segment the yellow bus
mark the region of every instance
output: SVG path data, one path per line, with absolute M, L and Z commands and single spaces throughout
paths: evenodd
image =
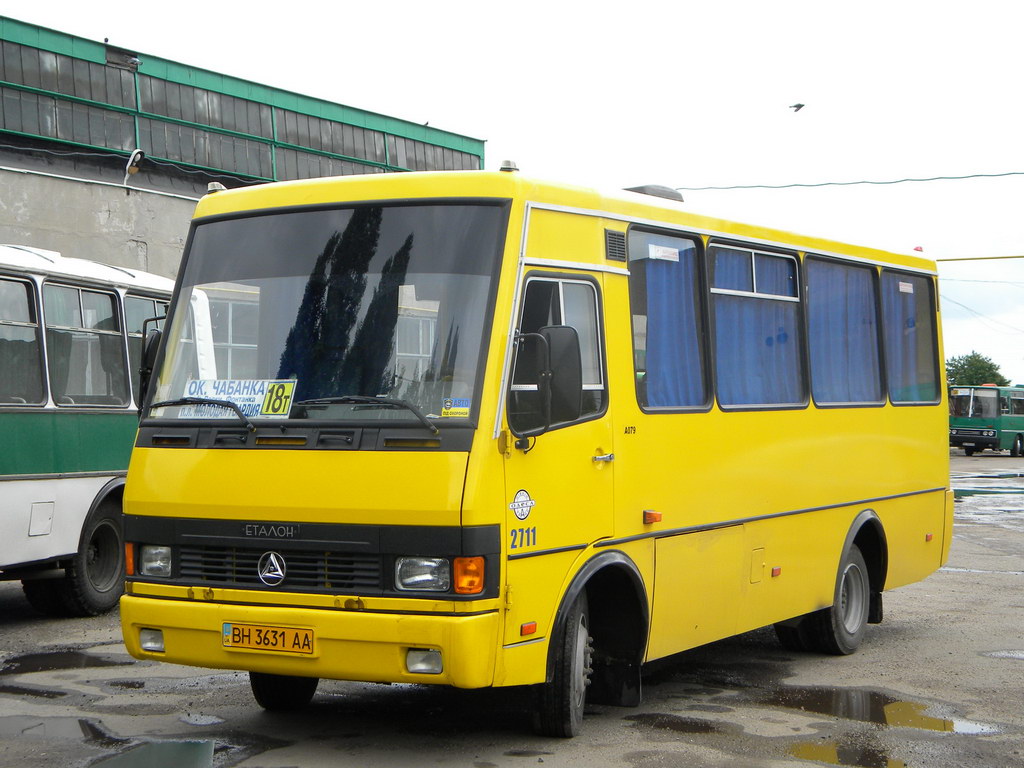
M 320 679 L 437 684 L 459 687 L 534 686 L 539 732 L 563 737 L 578 733 L 585 702 L 637 705 L 643 663 L 773 623 L 787 647 L 848 655 L 882 616 L 882 591 L 921 579 L 945 563 L 952 535 L 947 420 L 934 263 L 927 260 L 693 215 L 679 202 L 639 191 L 610 194 L 530 180 L 513 171 L 401 174 L 299 181 L 209 194 L 198 204 L 164 334 L 146 347 L 153 369 L 124 497 L 128 574 L 121 612 L 125 643 L 134 657 L 249 672 L 255 699 L 270 711 L 309 703 Z

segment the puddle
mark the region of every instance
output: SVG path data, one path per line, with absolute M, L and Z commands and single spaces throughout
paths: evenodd
M 0 685 L 0 694 L 6 694 L 18 696 L 29 696 L 33 697 L 51 699 L 64 697 L 68 695 L 66 692 L 9 685 Z
M 114 746 L 123 742 L 108 734 L 96 723 L 85 718 L 64 717 L 0 716 L 0 737 L 15 737 L 81 740 L 102 746 Z
M 904 701 L 885 693 L 870 690 L 805 687 L 786 687 L 755 698 L 755 702 L 762 705 L 777 706 L 841 718 L 896 727 L 912 728 L 932 731 L 975 735 L 996 733 L 997 727 L 963 720 L 939 718 L 925 714 L 927 706 L 920 703 Z
M 843 766 L 855 766 L 859 768 L 908 768 L 903 761 L 891 758 L 878 748 L 871 746 L 842 745 L 834 742 L 799 743 L 790 748 L 789 753 L 794 757 L 804 760 Z
M 720 724 L 707 720 L 660 713 L 644 713 L 628 716 L 624 719 L 635 722 L 639 726 L 661 730 L 668 730 L 681 733 L 698 734 L 710 734 L 725 733 L 726 729 Z
M 62 670 L 124 666 L 135 664 L 134 660 L 117 661 L 77 650 L 59 650 L 53 652 L 29 654 L 13 657 L 5 661 L 0 669 L 0 675 L 15 675 Z
M 143 744 L 113 756 L 92 763 L 90 768 L 150 768 L 154 766 L 174 766 L 174 768 L 212 768 L 215 742 L 211 741 L 180 741 L 178 742 L 152 742 Z

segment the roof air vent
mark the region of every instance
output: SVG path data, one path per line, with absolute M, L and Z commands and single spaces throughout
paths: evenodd
M 683 198 L 682 194 L 676 189 L 661 185 L 644 185 L 635 187 L 627 188 L 624 190 L 649 195 L 655 196 L 682 202 Z

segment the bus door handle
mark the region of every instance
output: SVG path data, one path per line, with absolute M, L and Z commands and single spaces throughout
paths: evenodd
M 608 453 L 606 454 L 595 455 L 592 460 L 595 462 L 610 462 L 614 460 L 614 453 Z

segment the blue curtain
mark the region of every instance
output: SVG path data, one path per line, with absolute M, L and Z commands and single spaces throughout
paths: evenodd
M 894 402 L 919 402 L 936 400 L 938 396 L 936 354 L 933 342 L 933 307 L 928 281 L 923 277 L 886 272 L 882 273 L 882 292 L 886 367 L 890 399 Z
M 789 258 L 779 257 L 762 254 L 755 254 L 756 289 L 757 293 L 796 297 L 798 295 L 796 287 L 796 262 Z
M 702 405 L 707 401 L 700 342 L 700 325 L 696 286 L 697 274 L 695 245 L 688 241 L 672 240 L 672 247 L 679 249 L 679 261 L 644 258 L 647 300 L 646 404 L 651 407 L 677 407 Z
M 807 301 L 812 390 L 816 403 L 880 402 L 883 398 L 879 361 L 876 299 L 871 269 L 809 259 L 806 263 L 808 286 Z
M 752 292 L 754 288 L 751 264 L 751 252 L 734 250 L 721 247 L 712 247 L 713 288 Z
M 800 372 L 800 349 L 796 303 L 742 296 L 716 295 L 714 299 L 715 319 L 716 368 L 719 402 L 725 405 L 797 404 L 803 400 Z

